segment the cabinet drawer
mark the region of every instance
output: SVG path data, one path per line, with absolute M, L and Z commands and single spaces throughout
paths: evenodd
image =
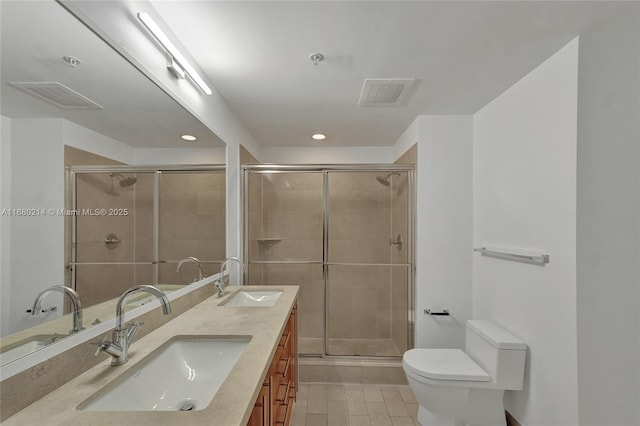
M 291 363 L 292 363 L 292 357 L 290 356 L 285 357 L 287 358 L 281 358 L 278 362 L 278 364 L 277 373 L 283 376 L 284 377 L 286 377 L 289 371 Z
M 280 341 L 279 342 L 279 347 L 283 348 L 285 350 L 289 348 L 289 343 L 291 335 L 290 327 L 287 327 L 287 328 L 281 337 Z
M 286 403 L 291 393 L 290 391 L 292 383 L 289 381 L 288 381 L 280 383 L 276 395 L 276 400 L 281 403 Z
M 289 424 L 287 421 L 288 418 L 290 418 L 290 412 L 292 412 L 293 405 L 285 404 L 280 404 L 277 409 L 276 422 L 277 425 L 285 425 Z

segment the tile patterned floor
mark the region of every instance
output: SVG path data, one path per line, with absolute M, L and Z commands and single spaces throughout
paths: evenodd
M 416 420 L 418 408 L 417 401 L 408 385 L 380 385 L 329 383 L 300 383 L 298 394 L 293 413 L 292 426 L 414 426 L 419 425 Z

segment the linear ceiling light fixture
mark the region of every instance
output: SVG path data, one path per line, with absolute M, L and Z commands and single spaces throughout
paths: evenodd
M 186 73 L 201 90 L 207 95 L 211 95 L 212 91 L 196 71 L 189 63 L 171 41 L 164 33 L 148 13 L 143 12 L 139 12 L 137 16 L 147 29 L 172 57 L 175 61 Z

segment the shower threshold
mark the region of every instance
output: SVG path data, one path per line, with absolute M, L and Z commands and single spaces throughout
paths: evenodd
M 403 354 L 398 349 L 391 339 L 377 339 L 329 338 L 327 350 L 329 356 L 360 357 L 396 357 L 400 358 Z M 320 338 L 309 338 L 299 337 L 299 354 L 304 355 L 308 354 L 315 355 L 322 354 L 324 351 L 323 345 L 324 339 Z
M 310 383 L 318 382 L 339 383 L 380 384 L 405 385 L 408 383 L 402 367 L 402 361 L 399 357 L 394 359 L 388 358 L 344 357 L 334 356 L 326 357 L 316 356 L 300 356 L 299 361 L 299 378 L 301 382 Z

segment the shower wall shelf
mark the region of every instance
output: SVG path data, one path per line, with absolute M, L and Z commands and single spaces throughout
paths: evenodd
M 259 243 L 272 243 L 279 242 L 283 240 L 283 238 L 279 238 L 275 237 L 277 238 L 258 238 L 255 240 Z
M 506 260 L 538 265 L 544 266 L 550 262 L 550 255 L 542 253 L 516 249 L 493 248 L 487 247 L 473 248 L 473 251 L 479 253 L 483 256 L 491 257 Z

